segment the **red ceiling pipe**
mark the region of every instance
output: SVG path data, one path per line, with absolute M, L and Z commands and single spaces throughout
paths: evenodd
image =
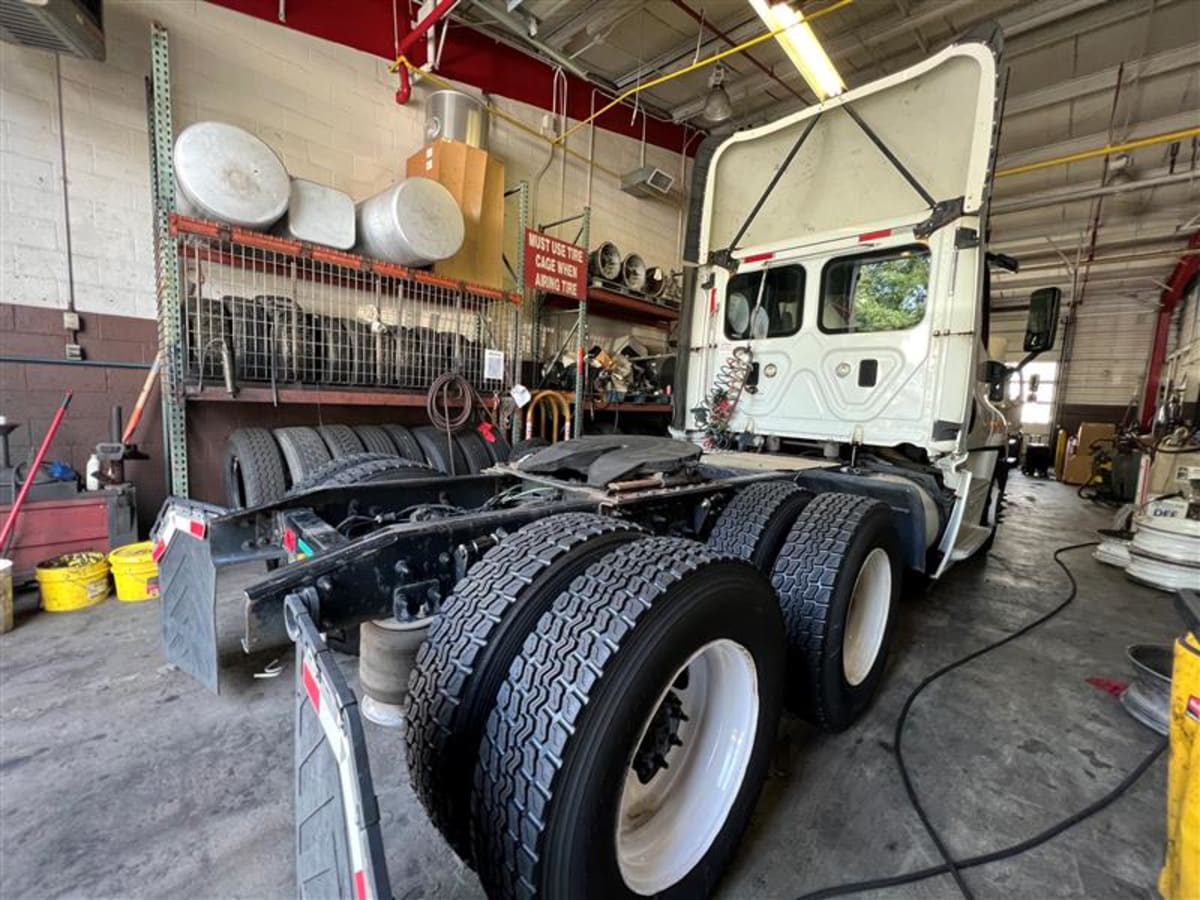
M 391 5 L 374 0 L 348 0 L 342 3 L 331 3 L 326 0 L 288 0 L 286 24 L 278 21 L 279 0 L 209 0 L 215 4 L 270 23 L 350 47 L 390 61 L 395 59 Z M 466 83 L 485 91 L 545 109 L 550 109 L 552 69 L 540 60 L 499 43 L 492 38 L 451 22 L 452 31 L 439 61 L 439 75 L 448 80 Z M 685 127 L 649 117 L 644 135 L 648 143 L 676 152 L 688 137 Z M 640 140 L 643 136 L 643 121 L 632 121 L 629 108 L 620 105 L 597 119 L 597 127 Z M 588 117 L 591 84 L 567 72 L 570 87 L 567 114 L 578 121 Z M 419 42 L 411 48 L 414 63 L 424 63 L 424 47 Z M 402 39 L 408 33 L 409 23 L 405 15 L 398 24 Z
M 406 57 L 408 52 L 425 34 L 432 27 L 456 4 L 459 0 L 440 0 L 433 10 L 399 41 L 397 48 L 397 57 Z M 411 97 L 411 83 L 408 68 L 405 64 L 400 64 L 398 69 L 399 85 L 395 95 L 396 102 L 402 105 L 406 104 Z
M 1166 359 L 1169 333 L 1174 311 L 1193 280 L 1200 272 L 1200 255 L 1185 255 L 1178 261 L 1161 296 L 1151 356 L 1147 373 L 1141 409 L 1140 425 L 1143 432 L 1149 431 L 1157 405 L 1161 371 Z M 1200 232 L 1195 232 L 1188 242 L 1188 249 L 1200 249 Z

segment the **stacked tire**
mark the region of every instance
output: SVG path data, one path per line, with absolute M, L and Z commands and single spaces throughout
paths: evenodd
M 325 485 L 315 475 L 337 473 L 340 484 L 352 484 L 347 473 L 369 472 L 376 479 L 388 478 L 390 473 L 420 471 L 402 463 L 386 464 L 381 460 L 388 458 L 418 464 L 422 470 L 457 475 L 474 474 L 509 457 L 509 444 L 500 436 L 489 441 L 473 430 L 447 434 L 429 426 L 409 427 L 397 424 L 347 426 L 325 424 L 317 426 L 292 426 L 269 429 L 256 427 L 238 429 L 227 439 L 223 466 L 227 505 L 238 509 L 271 503 L 299 490 Z M 365 462 L 373 463 L 365 469 L 355 468 Z M 339 460 L 344 464 L 328 468 Z

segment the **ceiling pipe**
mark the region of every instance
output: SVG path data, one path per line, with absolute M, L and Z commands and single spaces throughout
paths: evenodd
M 1176 265 L 1161 296 L 1159 306 L 1151 355 L 1146 374 L 1140 421 L 1142 432 L 1148 431 L 1151 426 L 1156 408 L 1162 367 L 1166 359 L 1170 328 L 1175 310 L 1184 294 L 1193 281 L 1200 273 L 1200 255 L 1185 255 Z M 1188 244 L 1188 250 L 1200 249 L 1200 231 L 1191 237 Z
M 415 46 L 426 33 L 455 6 L 458 0 L 441 0 L 431 12 L 400 40 L 396 48 L 397 60 L 404 60 L 409 49 Z M 402 64 L 398 68 L 399 85 L 395 95 L 396 104 L 405 105 L 411 98 L 411 80 L 408 67 Z
M 1200 183 L 1200 173 L 1189 171 L 1135 180 L 1128 182 L 1078 189 L 1041 192 L 1034 196 L 994 201 L 991 206 L 991 215 L 1012 213 L 1117 194 L 1194 181 Z
M 509 11 L 503 6 L 484 0 L 468 0 L 470 5 L 484 12 L 508 30 L 535 49 L 542 55 L 567 71 L 586 81 L 597 83 L 596 78 L 570 58 L 544 42 L 530 35 L 526 22 Z
M 1190 250 L 1164 249 L 1164 250 L 1141 253 L 1136 253 L 1098 257 L 1092 260 L 1092 266 L 1098 266 L 1106 264 L 1136 262 L 1167 257 L 1181 258 L 1199 254 L 1200 250 Z M 1025 273 L 1035 271 L 1054 271 L 1065 268 L 1061 263 L 1051 263 L 1028 265 L 1022 263 L 1020 272 Z M 1009 274 L 1000 269 L 996 276 Z

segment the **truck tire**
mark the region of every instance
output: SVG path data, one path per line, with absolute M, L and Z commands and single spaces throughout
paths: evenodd
M 408 427 L 395 424 L 386 424 L 381 427 L 392 441 L 400 456 L 422 463 L 428 462 L 419 444 Z
M 787 626 L 789 706 L 821 727 L 833 731 L 843 731 L 866 709 L 882 678 L 892 634 L 902 575 L 899 544 L 889 506 L 871 498 L 841 493 L 828 493 L 815 496 L 795 521 L 770 573 Z
M 279 448 L 269 430 L 262 428 L 242 428 L 234 431 L 227 439 L 224 456 L 224 472 L 227 504 L 233 508 L 246 508 L 274 501 L 282 497 L 286 490 L 286 479 L 283 460 Z
M 331 457 L 328 449 L 320 434 L 313 428 L 305 426 L 295 426 L 274 429 L 273 434 L 284 458 L 288 472 L 289 483 L 293 485 L 305 479 L 319 467 L 330 461 Z
M 364 446 L 349 425 L 320 425 L 317 429 L 334 459 L 353 454 L 364 452 Z
M 493 440 L 490 442 L 485 440 L 484 444 L 494 463 L 504 463 L 509 459 L 511 452 L 511 446 L 504 436 L 500 434 L 499 429 L 493 429 Z
M 781 708 L 786 652 L 781 614 L 767 579 L 750 565 L 684 538 L 650 538 L 617 548 L 592 565 L 559 595 L 525 642 L 498 693 L 481 746 L 472 799 L 473 840 L 482 883 L 491 898 L 603 898 L 645 896 L 685 898 L 710 896 L 748 821 L 766 775 Z
M 406 747 L 411 783 L 434 823 L 463 860 L 471 862 L 469 819 L 471 778 L 485 724 L 499 687 L 526 638 L 557 596 L 592 562 L 618 546 L 645 535 L 638 526 L 619 519 L 587 513 L 569 513 L 549 517 L 526 526 L 500 542 L 471 567 L 446 602 L 418 653 L 409 685 Z
M 544 439 L 535 437 L 521 440 L 511 446 L 510 451 L 509 458 L 513 460 L 518 460 L 523 457 L 529 455 L 538 450 L 552 446 Z
M 465 430 L 455 434 L 455 440 L 466 461 L 471 473 L 476 474 L 492 465 L 493 461 L 484 444 L 482 437 L 476 432 L 472 430 Z
M 1009 464 L 1003 459 L 998 459 L 989 489 L 988 502 L 983 511 L 980 524 L 990 529 L 989 535 L 980 548 L 979 552 L 984 555 L 990 552 L 994 544 L 1000 522 L 1003 517 L 1003 508 L 1008 476 Z
M 320 487 L 349 486 L 377 481 L 401 478 L 422 478 L 438 474 L 428 466 L 398 456 L 360 452 L 332 460 L 314 470 L 309 476 L 297 483 L 287 492 L 287 497 Z
M 446 432 L 429 425 L 416 428 L 413 432 L 427 460 L 433 467 L 446 474 L 457 475 L 469 474 L 470 470 L 465 456 L 453 438 L 448 441 Z
M 716 550 L 749 561 L 768 576 L 795 520 L 813 496 L 793 482 L 780 480 L 754 483 L 738 491 L 719 516 L 707 543 Z
M 353 431 L 362 444 L 366 452 L 387 455 L 399 455 L 394 444 L 387 434 L 380 426 L 372 425 L 359 425 L 353 427 Z

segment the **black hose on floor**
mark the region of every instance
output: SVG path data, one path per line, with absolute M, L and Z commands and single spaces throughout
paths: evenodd
M 1109 806 L 1129 789 L 1165 750 L 1167 743 L 1164 739 L 1111 791 L 1081 810 L 1027 839 L 996 851 L 959 860 L 952 857 L 928 816 L 917 794 L 902 753 L 903 731 L 910 711 L 916 700 L 927 687 L 948 673 L 1023 636 L 1056 616 L 1072 603 L 1077 594 L 1078 586 L 1074 575 L 1060 557 L 1069 551 L 1095 546 L 1099 542 L 1086 542 L 1058 548 L 1052 558 L 1066 575 L 1071 585 L 1067 596 L 1053 608 L 1010 634 L 939 668 L 922 680 L 907 697 L 895 726 L 893 752 L 909 801 L 944 860 L 941 864 L 905 873 L 833 886 L 802 895 L 798 900 L 821 900 L 909 884 L 950 873 L 965 898 L 973 898 L 972 894 L 962 875 L 963 870 L 1014 857 L 1035 848 Z

